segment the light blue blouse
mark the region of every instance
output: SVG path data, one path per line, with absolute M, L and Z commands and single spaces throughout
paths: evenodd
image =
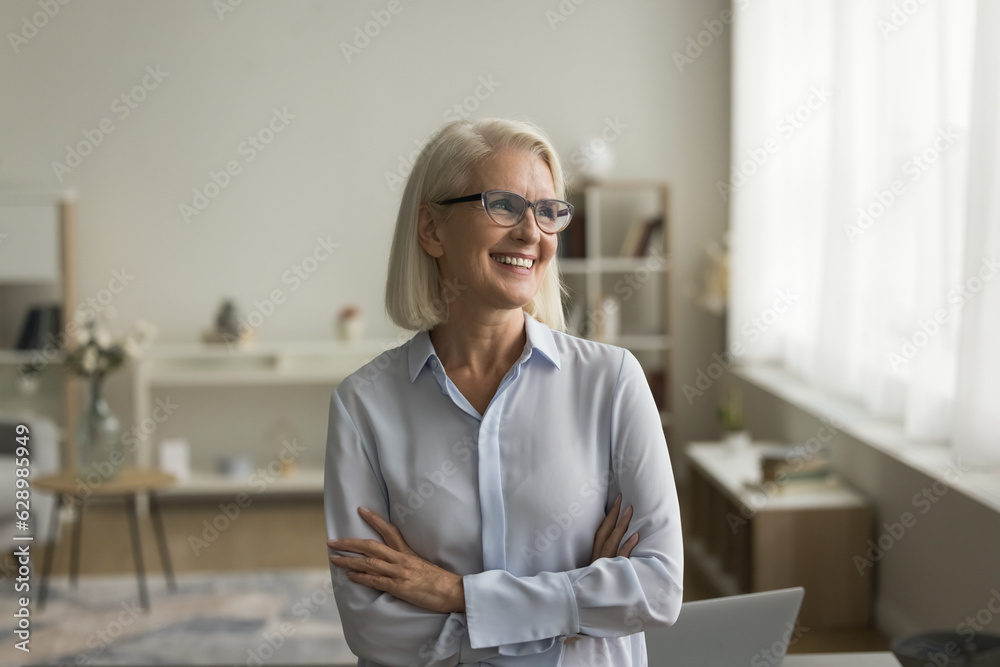
M 526 346 L 481 416 L 447 376 L 425 330 L 400 346 L 386 351 L 340 383 L 331 398 L 325 470 L 325 514 L 329 539 L 350 537 L 382 539 L 356 512 L 362 504 L 390 519 L 416 554 L 464 578 L 466 613 L 437 613 L 423 610 L 390 595 L 350 581 L 341 569 L 331 565 L 335 595 L 346 641 L 363 666 L 458 665 L 526 666 L 585 665 L 616 667 L 647 665 L 642 628 L 674 623 L 682 601 L 682 538 L 676 490 L 660 417 L 642 369 L 634 355 L 623 348 L 557 333 L 525 312 Z M 595 531 L 621 491 L 623 507 L 635 507 L 627 536 L 637 531 L 641 538 L 629 557 L 602 558 L 590 565 Z M 566 637 L 585 635 L 567 645 Z

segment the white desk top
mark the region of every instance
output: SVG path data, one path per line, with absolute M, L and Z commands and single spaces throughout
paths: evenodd
M 896 659 L 891 652 L 880 652 L 878 653 L 844 653 L 822 654 L 796 654 L 786 656 L 782 663 L 783 667 L 900 667 L 900 663 Z
M 761 453 L 782 443 L 755 443 L 748 449 L 735 451 L 722 443 L 695 442 L 686 447 L 686 454 L 690 462 L 704 474 L 710 478 L 731 501 L 761 511 L 816 509 L 866 506 L 866 499 L 851 488 L 842 484 L 835 475 L 830 475 L 830 482 L 789 482 L 782 485 L 771 483 L 762 487 L 747 486 L 759 485 L 762 479 L 760 465 Z

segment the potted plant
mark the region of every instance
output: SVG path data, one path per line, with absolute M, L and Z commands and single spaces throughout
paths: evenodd
M 723 441 L 733 452 L 745 450 L 750 446 L 751 440 L 750 435 L 746 430 L 745 425 L 741 394 L 737 387 L 732 387 L 728 392 L 726 398 L 719 408 L 718 414 L 724 430 Z

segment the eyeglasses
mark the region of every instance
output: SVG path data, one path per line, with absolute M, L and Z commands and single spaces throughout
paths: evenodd
M 542 199 L 532 203 L 518 194 L 499 190 L 492 190 L 476 194 L 440 201 L 439 206 L 480 200 L 487 215 L 496 223 L 505 227 L 513 227 L 523 219 L 529 207 L 533 208 L 536 221 L 541 231 L 552 234 L 559 232 L 566 228 L 572 218 L 574 206 L 566 201 L 555 199 Z

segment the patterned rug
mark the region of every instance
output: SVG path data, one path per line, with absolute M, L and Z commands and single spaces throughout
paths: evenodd
M 5 619 L 0 627 L 0 665 L 326 665 L 357 665 L 344 640 L 328 569 L 225 574 L 217 573 L 177 575 L 177 593 L 168 592 L 163 576 L 158 574 L 148 577 L 150 611 L 139 610 L 136 580 L 134 576 L 81 576 L 77 589 L 70 589 L 67 577 L 52 577 L 46 609 L 38 611 L 33 600 L 30 609 L 30 654 L 17 649 L 12 623 L 17 600 L 9 581 L 0 594 L 0 617 Z M 31 590 L 37 598 L 38 582 L 33 580 Z

